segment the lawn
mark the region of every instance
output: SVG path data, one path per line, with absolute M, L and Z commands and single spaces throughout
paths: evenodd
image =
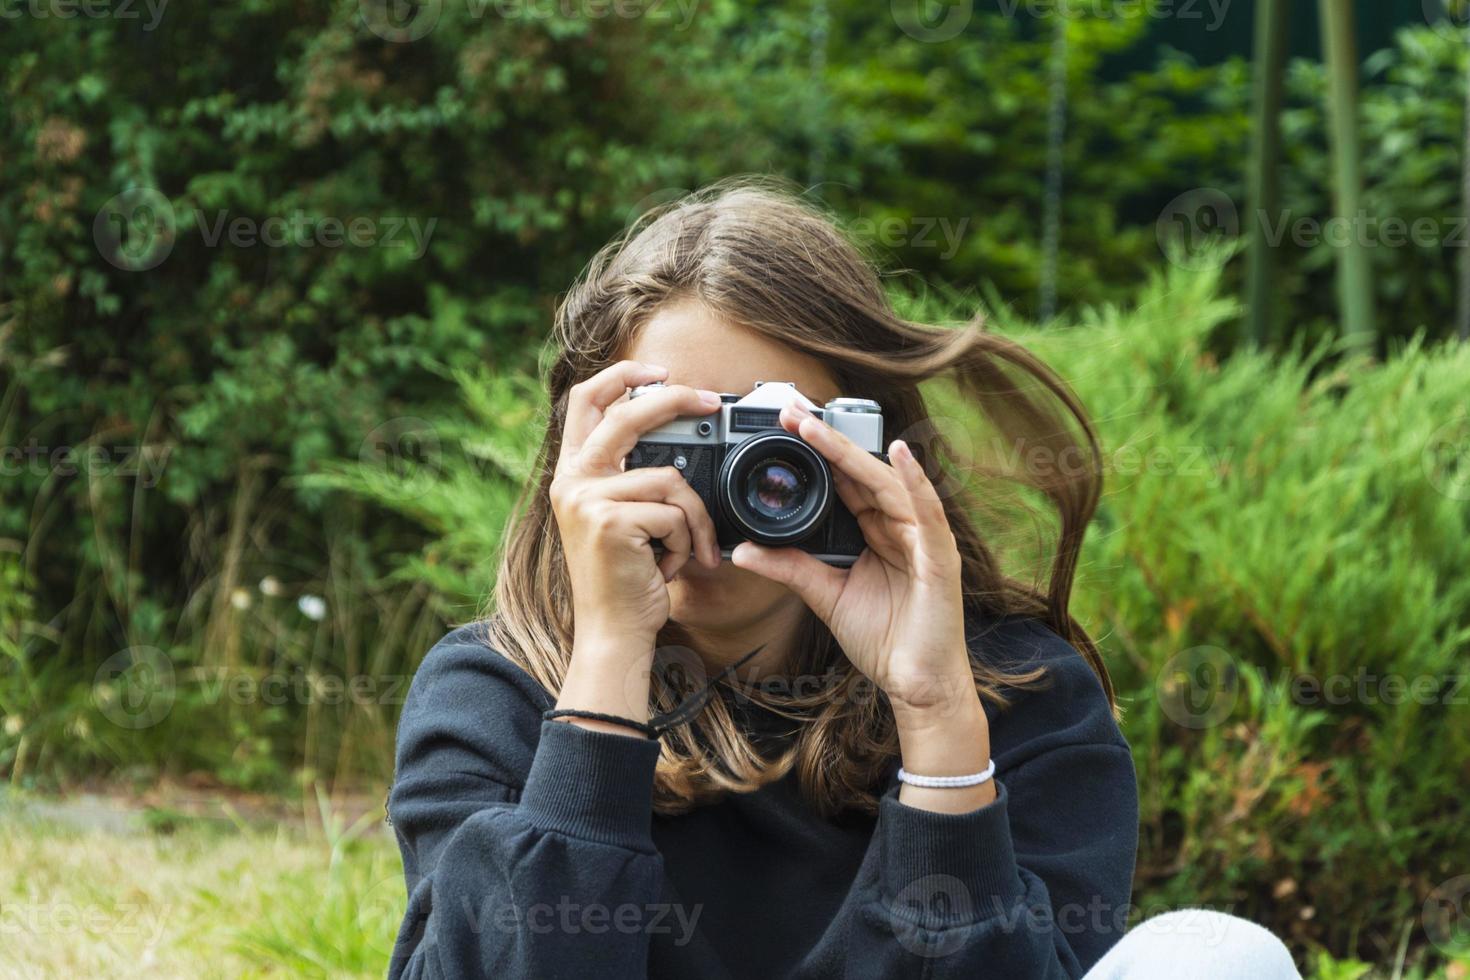
M 153 809 L 127 813 L 104 806 L 52 806 L 36 801 L 0 800 L 0 917 L 0 977 L 70 977 L 229 978 L 242 977 L 382 977 L 404 903 L 400 861 L 389 828 L 369 815 L 352 823 L 331 816 L 308 823 L 299 816 L 273 821 L 190 818 Z

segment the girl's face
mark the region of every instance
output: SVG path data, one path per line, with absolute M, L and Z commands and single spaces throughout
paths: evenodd
M 741 395 L 749 393 L 757 381 L 787 381 L 818 406 L 841 395 L 829 371 L 815 358 L 793 350 L 720 317 L 694 299 L 665 304 L 643 326 L 623 356 L 669 369 L 668 382 Z M 802 604 L 786 587 L 735 566 L 726 559 L 715 571 L 690 560 L 669 584 L 672 620 L 696 631 L 715 633 L 740 633 L 770 622 L 789 620 Z

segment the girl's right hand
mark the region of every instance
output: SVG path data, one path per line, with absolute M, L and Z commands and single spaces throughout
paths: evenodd
M 570 388 L 560 452 L 549 491 L 571 582 L 576 647 L 583 647 L 588 636 L 651 653 L 658 630 L 666 623 L 670 611 L 667 583 L 691 556 L 710 568 L 718 568 L 721 558 L 714 525 L 700 497 L 673 466 L 624 471 L 622 462 L 643 434 L 681 416 L 710 414 L 721 405 L 719 394 L 674 384 L 634 399 L 622 399 L 628 388 L 664 380 L 668 369 L 625 359 Z M 657 559 L 651 547 L 654 540 L 661 539 L 665 553 Z

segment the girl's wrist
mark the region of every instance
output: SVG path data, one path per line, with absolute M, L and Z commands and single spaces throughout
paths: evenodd
M 903 767 L 913 773 L 929 776 L 950 776 L 970 774 L 984 770 L 990 760 L 990 751 L 988 722 L 978 696 L 972 686 L 967 702 L 956 701 L 924 712 L 894 713 Z
M 572 663 L 579 657 L 600 663 L 609 662 L 639 664 L 646 659 L 651 659 L 657 643 L 658 630 L 638 623 L 626 623 L 613 618 L 596 615 L 590 612 L 574 609 L 573 622 Z
M 647 722 L 650 716 L 649 705 L 650 676 L 654 651 L 652 642 L 595 631 L 574 641 L 572 653 L 556 704 L 557 709 L 576 709 L 627 718 L 639 722 Z M 565 719 L 569 723 L 592 729 L 632 733 L 632 729 L 590 719 Z
M 943 713 L 896 715 L 902 767 L 908 772 L 924 776 L 968 776 L 985 771 L 991 762 L 988 723 L 978 696 L 971 684 L 968 702 L 959 700 L 947 706 Z M 907 806 L 941 812 L 960 813 L 972 811 L 993 801 L 997 792 L 991 779 L 981 784 L 960 788 L 929 788 L 906 784 L 900 788 L 899 800 Z

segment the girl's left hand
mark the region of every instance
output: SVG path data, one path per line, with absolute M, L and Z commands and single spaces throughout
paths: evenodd
M 887 694 L 896 714 L 923 713 L 976 700 L 966 644 L 961 586 L 961 559 L 940 498 L 905 442 L 896 439 L 888 448 L 892 466 L 886 465 L 794 401 L 781 411 L 781 426 L 802 438 L 829 461 L 838 495 L 857 519 L 868 546 L 850 569 L 835 568 L 796 548 L 769 548 L 745 541 L 732 552 L 732 563 L 788 586 L 823 620 L 853 664 Z

